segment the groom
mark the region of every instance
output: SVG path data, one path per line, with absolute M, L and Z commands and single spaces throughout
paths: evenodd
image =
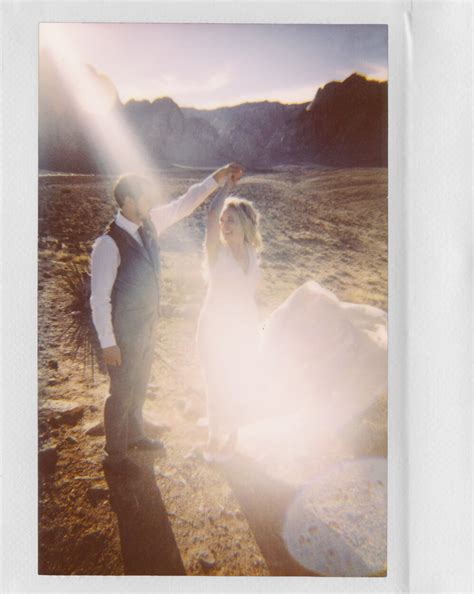
M 124 475 L 139 476 L 138 467 L 126 456 L 130 448 L 158 450 L 164 447 L 161 441 L 151 439 L 144 434 L 142 413 L 154 352 L 154 330 L 158 316 L 160 285 L 160 262 L 157 238 L 163 231 L 195 210 L 219 185 L 223 185 L 229 176 L 236 180 L 244 173 L 240 165 L 233 163 L 219 169 L 200 183 L 190 187 L 183 196 L 165 205 L 153 208 L 153 186 L 145 179 L 136 175 L 125 175 L 117 181 L 114 191 L 119 210 L 115 219 L 95 242 L 91 258 L 91 304 L 93 321 L 97 332 L 110 379 L 110 391 L 104 407 L 105 450 L 104 467 Z

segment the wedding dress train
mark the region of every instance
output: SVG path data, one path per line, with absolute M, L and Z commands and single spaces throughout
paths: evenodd
M 260 351 L 265 403 L 269 410 L 291 412 L 302 406 L 310 406 L 318 416 L 335 427 L 343 424 L 368 407 L 376 398 L 387 391 L 387 317 L 384 311 L 375 307 L 340 301 L 335 294 L 312 280 L 295 290 L 287 300 L 272 313 L 263 330 Z

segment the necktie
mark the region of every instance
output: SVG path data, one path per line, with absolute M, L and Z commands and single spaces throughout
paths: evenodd
M 145 250 L 153 266 L 158 273 L 159 270 L 159 259 L 157 253 L 157 245 L 153 246 L 153 235 L 142 225 L 138 228 L 138 232 L 142 242 Z
M 145 249 L 150 258 L 152 259 L 152 256 L 150 248 L 150 244 L 147 232 L 146 232 L 144 227 L 145 226 L 141 225 L 138 228 L 138 232 L 142 242 L 143 246 Z

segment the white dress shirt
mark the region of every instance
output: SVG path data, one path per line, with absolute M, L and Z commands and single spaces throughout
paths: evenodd
M 120 262 L 119 250 L 114 240 L 109 235 L 103 235 L 94 242 L 91 258 L 91 303 L 93 321 L 98 334 L 101 347 L 106 348 L 116 345 L 112 322 L 112 314 L 111 295 Z M 191 186 L 185 194 L 168 204 L 151 209 L 150 218 L 156 229 L 158 235 L 176 222 L 189 215 L 219 186 L 212 175 L 202 182 Z M 138 230 L 140 226 L 127 219 L 119 210 L 115 220 L 116 224 L 131 235 L 139 243 L 143 246 Z

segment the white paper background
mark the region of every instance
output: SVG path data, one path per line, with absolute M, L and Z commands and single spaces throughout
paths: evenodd
M 2 592 L 49 591 L 193 591 L 212 592 L 233 591 L 380 592 L 384 591 L 469 592 L 472 588 L 472 208 L 471 204 L 472 160 L 472 4 L 456 2 L 330 2 L 137 2 L 97 3 L 75 2 L 7 2 L 2 4 L 2 428 Z M 389 24 L 389 360 L 389 542 L 387 579 L 305 578 L 264 578 L 58 577 L 37 575 L 37 385 L 36 381 L 37 183 L 37 62 L 38 24 L 43 21 L 248 22 L 381 23 Z

